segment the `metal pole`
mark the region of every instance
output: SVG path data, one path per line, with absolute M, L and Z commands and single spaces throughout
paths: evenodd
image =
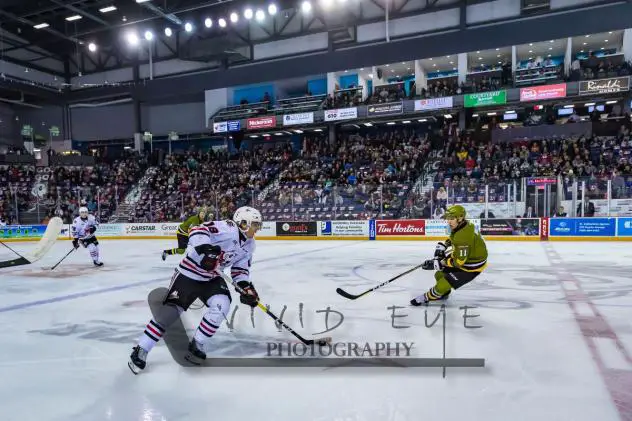
M 610 216 L 611 206 L 611 198 L 612 192 L 611 185 L 611 181 L 609 178 L 607 181 L 607 216 Z
M 18 189 L 17 186 L 15 186 L 13 192 L 14 196 L 14 200 L 16 216 L 16 223 L 19 224 L 19 211 L 18 206 L 17 193 Z
M 37 193 L 36 198 L 36 204 L 38 220 L 38 223 L 41 223 L 42 219 L 41 218 L 40 211 L 39 196 Z
M 99 218 L 101 214 L 100 211 L 100 187 L 97 187 L 97 211 Z
M 485 186 L 485 218 L 486 220 L 489 216 L 488 214 L 489 208 L 489 186 L 487 183 Z
M 581 202 L 581 217 L 584 217 L 585 215 L 585 209 L 584 211 L 585 203 L 585 192 L 586 194 L 585 185 L 585 181 L 582 181 L 581 188 L 582 193 Z
M 577 181 L 575 180 L 573 181 L 572 190 L 571 206 L 572 208 L 570 214 L 574 217 L 578 216 L 576 211 L 578 195 L 578 188 Z
M 292 220 L 296 220 L 295 216 L 294 205 L 294 187 L 291 187 L 290 193 L 291 195 L 291 204 L 292 216 Z
M 517 216 L 517 185 L 514 179 L 513 184 L 513 194 L 514 212 L 514 216 Z
M 150 43 L 148 44 L 149 54 L 149 70 L 150 80 L 153 80 L 153 61 L 152 44 Z
M 389 18 L 390 0 L 386 0 L 385 3 L 385 30 L 386 42 L 390 42 L 389 25 Z
M 432 185 L 430 188 L 430 218 L 433 219 L 434 217 L 434 189 Z

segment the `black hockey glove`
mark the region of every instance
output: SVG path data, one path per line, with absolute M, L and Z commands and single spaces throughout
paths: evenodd
M 95 233 L 97 229 L 96 226 L 91 226 L 87 229 L 87 233 L 89 234 L 93 234 Z
M 437 258 L 443 259 L 445 256 L 445 252 L 447 248 L 446 244 L 442 242 L 439 242 L 436 246 L 434 254 L 434 257 Z
M 78 249 L 79 247 L 79 240 L 78 238 L 74 238 L 72 242 L 74 249 Z
M 208 244 L 203 244 L 195 247 L 196 252 L 203 257 L 200 263 L 203 268 L 208 271 L 212 271 L 216 269 L 219 265 L 223 254 L 220 247 Z
M 438 259 L 431 259 L 424 261 L 422 267 L 423 270 L 435 270 L 437 271 L 442 269 L 443 267 L 440 260 Z
M 254 287 L 252 283 L 248 281 L 241 281 L 236 284 L 245 291 L 240 296 L 240 302 L 251 307 L 255 307 L 257 305 L 259 297 L 257 292 Z

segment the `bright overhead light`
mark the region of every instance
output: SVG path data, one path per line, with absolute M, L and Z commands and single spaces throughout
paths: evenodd
M 74 15 L 66 18 L 66 21 L 74 21 L 82 19 L 82 16 L 80 15 Z
M 37 29 L 42 29 L 50 26 L 49 25 L 48 23 L 42 23 L 34 25 L 34 28 Z
M 250 138 L 258 138 L 258 136 L 256 135 L 250 135 Z
M 475 118 L 479 116 L 476 112 L 475 114 L 472 114 L 472 117 Z
M 433 63 L 433 67 L 436 67 L 437 66 L 436 62 L 434 65 Z
M 314 129 L 314 132 L 322 132 L 322 129 Z
M 233 12 L 230 15 L 230 19 L 232 23 L 237 23 L 239 19 L 239 17 L 237 13 Z
M 408 124 L 412 122 L 410 120 L 406 120 L 401 122 L 404 124 Z
M 248 20 L 252 19 L 252 18 L 254 14 L 253 10 L 250 8 L 246 8 L 244 11 L 244 18 Z
M 220 27 L 224 28 L 225 26 L 226 28 L 226 20 L 224 18 L 220 18 L 218 21 Z
M 582 53 L 584 53 L 584 50 L 579 51 Z
M 150 0 L 135 0 L 137 4 L 138 2 L 139 4 L 142 3 L 149 1 Z
M 107 13 L 118 9 L 114 6 L 109 6 L 99 9 L 99 12 L 103 13 Z
M 321 6 L 326 9 L 327 9 L 333 4 L 333 0 L 320 0 Z
M 618 102 L 615 100 L 611 100 L 606 102 L 607 105 L 615 104 Z
M 487 115 L 490 116 L 495 116 L 496 114 L 496 112 L 488 112 Z
M 191 32 L 193 28 L 192 24 L 190 22 L 186 22 L 185 25 L 185 31 L 187 32 Z
M 454 62 L 452 61 L 450 61 L 449 64 L 454 64 Z
M 478 60 L 482 60 L 482 57 L 478 57 Z
M 147 41 L 151 41 L 153 38 L 153 33 L 150 31 L 146 31 L 144 34 L 144 36 Z
M 297 129 L 293 131 L 298 134 L 302 134 L 303 132 L 303 130 Z
M 584 105 L 585 107 L 594 106 L 595 104 L 595 102 L 591 102 L 589 103 L 585 103 Z
M 127 38 L 128 43 L 133 46 L 137 45 L 139 41 L 138 35 L 134 32 L 129 32 L 131 33 L 128 33 L 126 38 Z
M 498 61 L 497 64 L 502 64 L 502 61 Z
M 552 50 L 552 47 L 549 47 L 549 50 Z
M 312 7 L 311 3 L 307 0 L 302 3 L 301 8 L 303 12 L 304 13 L 308 13 L 311 11 Z
M 424 119 L 419 119 L 418 122 L 427 122 L 427 119 L 423 118 Z
M 529 46 L 533 46 L 533 43 L 529 43 Z
M 501 54 L 499 54 L 498 53 L 497 58 L 500 58 L 501 56 Z
M 583 45 L 587 45 L 586 41 L 585 43 L 584 41 Z
M 446 114 L 445 113 L 444 118 L 449 119 L 453 118 L 452 117 L 452 115 L 450 114 Z
M 574 104 L 568 104 L 570 105 L 565 105 L 564 108 L 574 108 Z
M 480 54 L 480 51 L 477 51 L 476 54 Z
M 551 57 L 553 55 L 549 54 L 548 55 L 547 57 Z
M 280 132 L 278 132 L 274 134 L 277 136 L 281 136 L 284 134 Z
M 605 39 L 604 42 L 608 42 L 608 39 Z
M 410 66 L 409 68 L 408 66 L 407 70 L 411 70 Z
M 367 127 L 372 127 L 373 125 L 372 123 L 368 122 L 369 123 L 365 123 L 363 124 Z
M 256 11 L 255 16 L 256 20 L 260 22 L 264 20 L 265 18 L 265 14 L 263 10 L 260 9 Z
M 390 125 L 394 125 L 397 123 L 393 122 L 388 122 L 385 124 Z
M 432 59 L 434 58 L 429 58 L 430 61 L 434 60 Z M 388 64 L 387 66 L 389 66 Z
M 271 15 L 275 15 L 277 12 L 277 6 L 274 4 L 270 4 L 268 7 L 268 13 Z
M 94 52 L 95 52 L 97 48 L 96 44 L 92 43 L 89 43 L 88 47 L 89 51 Z
M 585 35 L 585 39 L 586 38 L 590 37 L 590 35 Z
M 213 24 L 213 22 L 211 18 L 206 18 L 204 22 L 206 28 L 211 28 Z
M 494 49 L 497 51 L 499 51 L 499 48 Z
M 602 47 L 601 46 L 601 50 L 604 50 L 606 48 Z
M 511 114 L 515 113 L 515 110 L 507 110 L 506 109 L 505 114 Z
M 164 31 L 166 36 L 169 37 L 172 35 L 172 29 L 170 27 L 166 27 Z

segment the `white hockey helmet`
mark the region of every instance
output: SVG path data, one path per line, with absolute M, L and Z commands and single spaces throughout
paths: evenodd
M 84 218 L 88 217 L 89 212 L 87 208 L 88 207 L 80 207 L 79 212 L 80 217 Z
M 233 216 L 233 221 L 236 223 L 240 230 L 244 232 L 251 228 L 254 224 L 257 229 L 261 229 L 263 220 L 261 213 L 257 209 L 247 206 L 243 206 L 236 210 Z

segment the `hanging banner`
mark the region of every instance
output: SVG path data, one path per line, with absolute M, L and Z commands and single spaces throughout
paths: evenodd
M 549 99 L 562 98 L 566 97 L 567 93 L 567 85 L 564 83 L 558 84 L 537 86 L 525 88 L 520 89 L 520 102 L 531 101 L 547 100 Z
M 277 122 L 275 116 L 269 116 L 265 117 L 260 117 L 247 119 L 247 130 L 255 130 L 259 129 L 272 128 L 276 127 Z
M 326 122 L 333 121 L 337 121 L 357 118 L 357 107 L 353 107 L 349 108 L 326 110 L 324 112 L 324 119 Z
M 614 93 L 628 91 L 630 88 L 630 77 L 628 76 L 596 80 L 580 81 L 579 84 L 579 95 L 601 94 Z
M 367 115 L 372 116 L 381 116 L 401 114 L 403 113 L 403 101 L 392 103 L 369 105 L 367 108 Z
M 453 107 L 453 97 L 445 97 L 416 100 L 414 103 L 414 111 L 426 111 L 435 110 Z
M 231 120 L 233 121 L 228 121 L 227 124 L 228 131 L 231 132 L 240 131 L 241 127 L 241 121 L 239 120 Z
M 288 114 L 283 116 L 283 125 L 286 126 L 296 125 L 303 124 L 310 124 L 314 122 L 314 115 L 313 111 L 308 113 L 304 113 Z
M 495 105 L 501 105 L 507 102 L 507 90 L 498 90 L 500 91 L 485 92 L 470 94 L 466 94 L 464 97 L 464 107 L 475 107 Z
M 213 129 L 214 133 L 224 133 L 228 131 L 228 126 L 226 121 L 222 122 L 213 123 Z

